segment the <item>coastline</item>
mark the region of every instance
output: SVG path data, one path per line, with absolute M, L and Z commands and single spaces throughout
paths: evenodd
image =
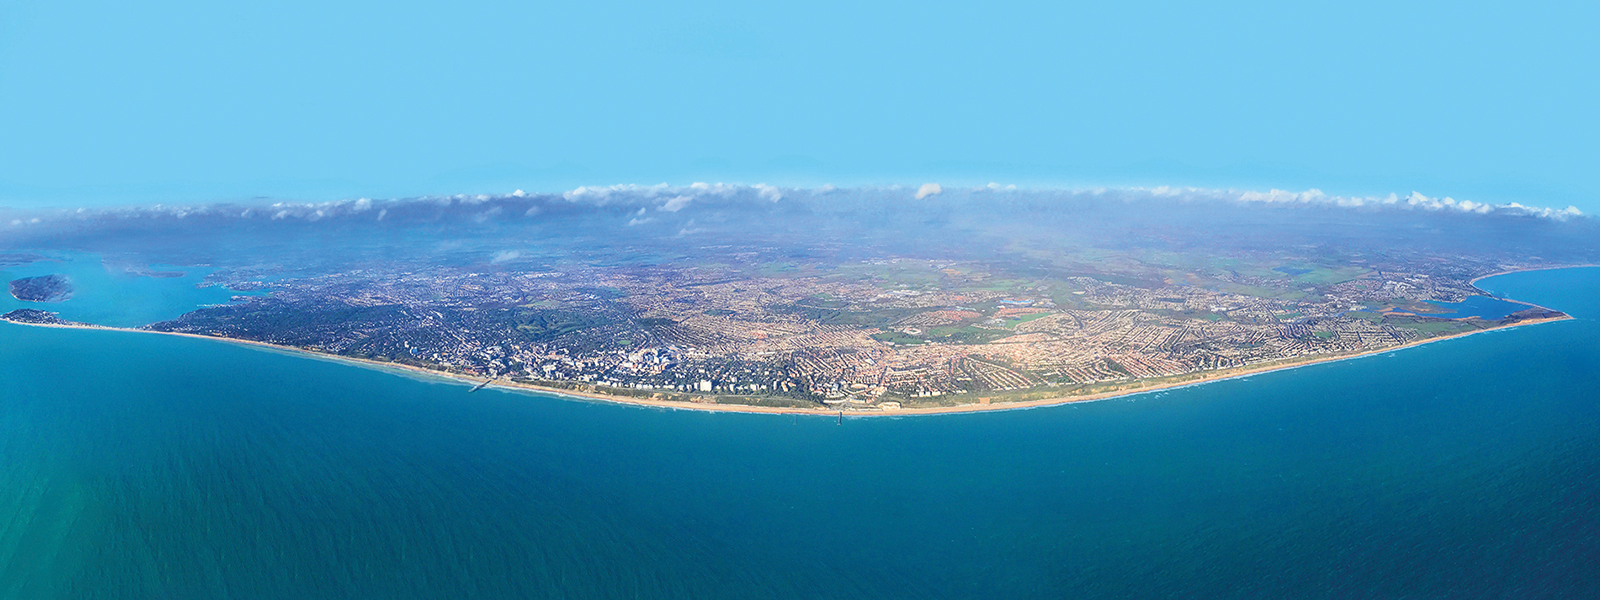
M 1585 268 L 1593 268 L 1600 267 L 1600 264 L 1579 264 L 1575 265 L 1555 266 L 1547 266 L 1519 268 L 1496 272 L 1476 277 L 1467 282 L 1475 287 L 1478 281 L 1502 275 L 1525 272 Z M 1538 307 L 1530 303 L 1501 298 L 1500 299 Z
M 904 408 L 893 410 L 862 410 L 825 408 L 770 407 L 732 404 L 711 404 L 616 396 L 594 392 L 587 392 L 506 381 L 494 382 L 493 387 L 506 391 L 553 396 L 569 400 L 596 401 L 644 407 L 720 412 L 831 416 L 839 415 L 885 417 L 968 413 L 1027 409 L 1106 400 L 1146 393 L 1164 391 L 1315 365 L 1355 359 L 1483 333 L 1574 319 L 1563 312 L 1561 317 L 1523 320 L 1516 323 L 1450 335 L 1435 337 L 1371 351 L 1315 357 L 1303 361 L 1247 367 L 1205 374 L 1194 380 L 1164 383 L 1083 395 L 989 404 L 976 403 L 945 407 Z M 7 321 L 17 325 L 70 329 L 115 331 L 163 335 L 240 344 L 248 347 L 376 369 L 402 375 L 418 375 L 470 385 L 484 384 L 488 378 L 449 373 L 408 365 L 342 356 L 256 341 L 178 332 L 167 332 L 86 324 L 50 324 Z

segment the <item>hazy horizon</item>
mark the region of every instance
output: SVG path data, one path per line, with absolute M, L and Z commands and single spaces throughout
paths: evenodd
M 18 216 L 56 216 L 87 213 L 108 214 L 136 212 L 191 212 L 223 207 L 286 209 L 299 217 L 300 209 L 314 210 L 386 203 L 449 201 L 481 202 L 496 198 L 559 197 L 574 201 L 584 198 L 626 197 L 655 198 L 662 195 L 721 196 L 750 193 L 775 202 L 789 192 L 813 196 L 852 192 L 903 195 L 918 201 L 930 196 L 977 193 L 1090 195 L 1129 194 L 1184 201 L 1198 198 L 1264 205 L 1301 205 L 1349 208 L 1393 208 L 1482 214 L 1507 213 L 1556 219 L 1595 216 L 1575 205 L 1479 202 L 1468 198 L 1457 199 L 1447 194 L 1431 196 L 1417 191 L 1354 195 L 1333 194 L 1314 187 L 1299 191 L 1274 188 L 1264 190 L 1239 187 L 1216 188 L 1170 185 L 1148 186 L 1107 186 L 1035 185 L 991 182 L 975 184 L 908 180 L 893 183 L 792 185 L 761 183 L 696 181 L 688 184 L 657 183 L 653 184 L 626 183 L 581 185 L 562 189 L 519 188 L 503 190 L 389 196 L 365 195 L 322 199 L 258 196 L 243 198 L 217 198 L 185 202 L 133 202 L 121 204 L 12 207 L 0 206 L 0 227 L 24 225 L 26 221 L 13 220 Z

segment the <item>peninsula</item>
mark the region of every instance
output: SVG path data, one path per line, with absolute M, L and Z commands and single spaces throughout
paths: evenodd
M 453 197 L 368 203 L 191 210 L 181 218 L 119 213 L 106 227 L 140 228 L 185 241 L 181 255 L 125 247 L 118 264 L 211 265 L 204 284 L 240 291 L 231 303 L 201 307 L 141 329 L 250 342 L 513 388 L 675 407 L 731 410 L 896 413 L 984 410 L 1102 398 L 1353 357 L 1488 330 L 1569 318 L 1559 311 L 1500 298 L 1475 284 L 1492 273 L 1593 263 L 1597 251 L 1571 241 L 1591 239 L 1594 225 L 1521 214 L 1439 212 L 1426 209 L 1258 205 L 1224 197 L 1177 198 L 1151 192 L 1029 193 L 980 189 L 915 199 L 908 190 L 798 191 L 710 187 L 585 190 L 550 196 Z M 18 322 L 63 325 L 56 315 L 25 309 L 4 316 Z M 23 280 L 30 296 L 53 285 L 48 277 Z M 1480 244 L 1483 236 L 1523 240 L 1535 245 Z M 1501 235 L 1526 228 L 1540 235 Z

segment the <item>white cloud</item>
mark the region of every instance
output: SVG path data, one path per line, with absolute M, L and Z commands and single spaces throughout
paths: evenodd
M 636 195 L 651 198 L 666 192 L 671 189 L 666 182 L 651 186 L 643 186 L 635 184 L 622 184 L 599 187 L 582 186 L 563 194 L 564 198 L 570 201 L 592 200 L 595 205 L 606 205 L 611 199 L 613 195 Z
M 507 262 L 520 257 L 521 255 L 519 251 L 511 250 L 502 250 L 494 254 L 491 259 L 491 263 L 496 264 Z
M 1500 208 L 1502 208 L 1514 210 L 1523 214 L 1560 221 L 1564 221 L 1570 218 L 1582 216 L 1585 214 L 1574 206 L 1569 206 L 1564 209 L 1557 209 L 1525 206 L 1518 203 L 1511 203 Z
M 657 209 L 668 212 L 677 212 L 688 206 L 693 199 L 692 197 L 684 195 L 679 195 L 668 200 Z
M 586 186 L 581 186 L 570 191 L 564 193 L 563 196 L 566 200 L 575 201 L 589 197 L 607 197 L 610 193 L 609 189 L 601 188 L 590 188 Z
M 1266 191 L 1162 186 L 1143 188 L 1044 189 L 1038 193 L 1095 196 L 1110 194 L 1126 203 L 1143 199 L 1177 202 L 1219 202 L 1336 207 L 1365 210 L 1404 211 L 1435 211 L 1443 213 L 1529 217 L 1561 221 L 1586 216 L 1577 207 L 1545 208 L 1514 202 L 1500 204 L 1427 195 L 1414 191 L 1404 196 L 1392 193 L 1379 196 L 1337 196 L 1315 189 L 1296 191 L 1272 189 Z M 45 218 L 45 222 L 67 218 L 78 220 L 107 216 L 123 219 L 158 218 L 182 219 L 189 216 L 214 215 L 230 218 L 315 221 L 348 218 L 377 209 L 376 220 L 386 220 L 389 207 L 437 204 L 482 224 L 515 206 L 528 218 L 543 213 L 544 204 L 520 205 L 502 195 L 480 200 L 483 196 L 452 195 L 405 200 L 375 200 L 364 198 L 316 203 L 277 203 L 251 207 L 228 205 L 172 206 L 161 205 L 118 209 L 63 210 L 56 216 Z M 680 213 L 698 201 L 718 197 L 718 205 L 733 201 L 752 203 L 775 202 L 793 194 L 823 202 L 851 201 L 847 198 L 823 198 L 840 193 L 889 193 L 897 196 L 914 189 L 914 197 L 924 199 L 944 193 L 941 185 L 929 182 L 915 189 L 897 185 L 841 189 L 831 185 L 810 189 L 787 190 L 768 184 L 697 183 L 675 187 L 666 184 L 581 187 L 565 193 L 564 198 L 585 207 L 608 206 L 627 217 L 625 223 L 635 226 L 651 222 L 649 212 Z M 1015 190 L 1016 186 L 991 183 L 980 187 L 957 190 L 956 195 Z M 9 214 L 0 224 L 18 227 L 30 224 L 28 217 L 13 220 Z M 704 231 L 691 223 L 678 231 L 680 236 Z
M 1277 203 L 1310 203 L 1325 197 L 1320 190 L 1313 189 L 1306 192 L 1293 192 L 1271 188 L 1269 192 L 1247 191 L 1240 194 L 1239 199 L 1246 202 Z
M 1563 210 L 1525 206 L 1515 202 L 1497 205 L 1467 200 L 1457 200 L 1451 197 L 1436 198 L 1414 191 L 1403 198 L 1393 193 L 1380 197 L 1357 197 L 1331 196 L 1313 188 L 1305 192 L 1293 192 L 1274 189 L 1267 192 L 1247 191 L 1237 193 L 1237 200 L 1249 203 L 1276 203 L 1329 204 L 1345 207 L 1389 207 L 1435 211 L 1447 210 L 1479 214 L 1501 213 L 1563 220 L 1583 214 L 1574 207 Z M 1196 195 L 1213 196 L 1217 191 L 1190 189 Z
M 497 216 L 503 212 L 502 206 L 495 206 L 486 211 L 473 215 L 473 220 L 477 223 L 482 223 L 486 222 L 492 218 Z
M 781 200 L 783 196 L 780 190 L 775 186 L 764 184 L 757 184 L 754 186 L 758 191 L 759 197 L 775 202 Z
M 728 196 L 734 194 L 743 186 L 721 183 L 710 184 L 702 182 L 695 182 L 689 186 L 695 195 L 701 195 L 710 194 L 720 196 Z

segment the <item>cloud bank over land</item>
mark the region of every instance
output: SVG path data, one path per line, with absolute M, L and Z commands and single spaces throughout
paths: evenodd
M 925 202 L 936 201 L 945 209 L 983 208 L 985 202 L 1029 201 L 1070 211 L 1081 202 L 1113 200 L 1142 205 L 1158 202 L 1337 208 L 1366 211 L 1410 211 L 1541 218 L 1559 222 L 1587 216 L 1575 207 L 1555 208 L 1532 206 L 1519 203 L 1493 204 L 1443 197 L 1431 197 L 1418 192 L 1380 196 L 1336 196 L 1314 189 L 1298 192 L 1273 189 L 1266 191 L 1178 187 L 1065 189 L 1008 187 L 996 183 L 974 188 L 947 188 L 932 182 L 911 190 L 900 186 L 844 188 L 784 188 L 763 184 L 694 183 L 687 186 L 661 185 L 585 186 L 557 194 L 534 194 L 518 190 L 502 195 L 476 194 L 377 200 L 368 198 L 310 203 L 159 205 L 131 208 L 12 211 L 0 214 L 0 232 L 73 223 L 81 224 L 151 220 L 265 221 L 390 220 L 403 216 L 415 220 L 451 220 L 464 216 L 478 223 L 510 221 L 589 213 L 600 219 L 607 215 L 626 215 L 623 223 L 637 226 L 656 220 L 648 213 L 679 215 L 749 206 L 789 204 L 825 212 L 829 203 L 866 203 L 893 210 L 895 201 L 907 202 L 899 208 L 910 212 L 937 210 Z
M 296 261 L 337 261 L 359 256 L 376 266 L 397 257 L 494 266 L 531 263 L 618 244 L 634 247 L 643 256 L 678 256 L 706 247 L 782 249 L 797 256 L 871 251 L 883 255 L 964 258 L 1021 254 L 1045 260 L 1070 247 L 1142 248 L 1184 253 L 1197 248 L 1249 253 L 1315 250 L 1358 254 L 1406 251 L 1452 256 L 1493 248 L 1499 256 L 1535 257 L 1553 264 L 1600 263 L 1600 221 L 1571 208 L 1545 208 L 1514 203 L 1497 205 L 1416 193 L 1364 197 L 1336 196 L 1316 190 L 1297 192 L 1164 187 L 1073 189 L 1025 188 L 996 184 L 974 187 L 918 186 L 786 188 L 718 183 L 586 186 L 559 193 L 507 193 L 301 203 L 289 202 L 36 211 L 0 213 L 0 247 L 18 251 L 46 248 L 73 248 L 107 254 L 165 252 L 170 261 L 198 264 L 276 255 L 295 247 L 325 249 L 317 254 L 298 253 Z
M 1561 220 L 1584 215 L 1574 206 L 1558 209 L 1526 206 L 1515 202 L 1497 205 L 1475 202 L 1468 200 L 1458 201 L 1450 197 L 1433 198 L 1414 191 L 1404 198 L 1392 193 L 1383 197 L 1353 197 L 1329 196 L 1315 189 L 1297 193 L 1274 189 L 1267 192 L 1247 191 L 1239 194 L 1238 199 L 1243 202 L 1271 203 L 1328 204 L 1343 207 L 1357 207 L 1370 206 L 1416 208 L 1427 210 L 1452 210 L 1461 212 L 1482 214 L 1497 213 L 1533 216 Z

